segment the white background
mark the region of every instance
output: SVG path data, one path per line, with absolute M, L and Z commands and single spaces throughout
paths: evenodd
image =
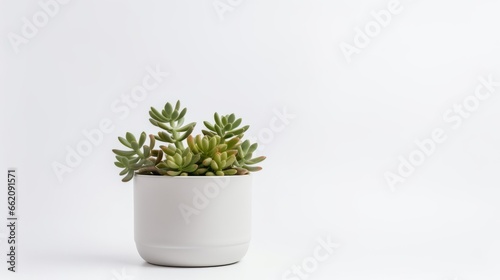
M 499 2 L 491 0 L 461 1 L 400 0 L 401 11 L 348 62 L 339 46 L 343 42 L 354 46 L 355 28 L 363 29 L 374 19 L 370 12 L 387 9 L 388 0 L 368 1 L 230 1 L 232 9 L 219 16 L 211 1 L 132 1 L 74 0 L 65 5 L 16 52 L 9 38 L 14 33 L 22 36 L 23 20 L 42 10 L 37 1 L 0 1 L 1 172 L 5 174 L 8 167 L 17 167 L 19 178 L 19 273 L 8 273 L 2 256 L 1 279 L 216 279 L 282 279 L 283 273 L 311 256 L 320 239 L 329 236 L 341 246 L 306 279 L 366 279 L 484 280 L 500 278 L 500 207 L 499 202 L 500 132 L 500 86 L 457 128 L 442 118 L 446 111 L 475 93 L 479 76 L 500 80 Z M 146 264 L 136 252 L 133 237 L 132 183 L 121 183 L 111 150 L 120 146 L 116 138 L 127 131 L 156 133 L 147 120 L 149 107 L 179 100 L 188 108 L 187 121 L 198 121 L 198 132 L 202 120 L 211 119 L 213 112 L 235 113 L 252 126 L 247 136 L 255 136 L 264 147 L 258 153 L 268 157 L 254 178 L 253 241 L 244 261 L 231 266 L 197 269 L 166 268 Z M 435 128 L 443 129 L 447 137 L 414 173 L 392 191 L 383 174 L 397 171 L 400 156 L 407 158 L 417 147 L 414 142 L 429 137 Z M 59 181 L 52 167 L 54 162 L 64 163 L 68 147 L 73 149 L 85 139 L 81 131 L 96 129 L 102 119 L 110 119 L 114 127 L 81 163 Z M 110 106 L 143 82 L 148 67 L 157 67 L 171 74 L 125 115 L 113 111 Z M 295 116 L 281 129 L 270 130 L 270 122 L 283 110 Z M 2 183 L 0 198 L 1 216 L 6 215 L 6 183 Z M 6 256 L 6 227 L 0 227 L 1 255 Z

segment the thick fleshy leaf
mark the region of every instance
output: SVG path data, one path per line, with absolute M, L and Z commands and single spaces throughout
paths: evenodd
M 167 163 L 168 167 L 172 168 L 173 169 L 177 169 L 179 168 L 179 164 L 178 166 L 173 160 L 167 160 Z
M 144 147 L 143 145 L 143 153 L 146 158 L 150 156 L 151 148 L 150 150 L 149 146 L 145 145 Z
M 173 176 L 177 176 L 182 172 L 180 171 L 176 171 L 170 170 L 166 172 L 168 175 Z
M 214 129 L 215 129 L 213 125 L 207 121 L 204 121 L 204 125 L 210 130 L 214 131 Z
M 214 136 L 209 139 L 209 148 L 207 149 L 211 150 L 215 148 L 217 144 L 220 140 L 220 137 L 218 136 Z
M 118 155 L 127 157 L 128 156 L 132 156 L 136 154 L 136 152 L 134 151 L 126 151 L 115 149 L 111 150 L 116 154 Z
M 170 136 L 170 135 L 163 131 L 162 131 L 158 133 L 159 139 L 155 137 L 156 139 L 161 141 L 170 143 L 174 143 L 174 141 Z
M 215 128 L 215 130 L 219 136 L 220 136 L 224 135 L 223 130 L 222 132 L 221 126 L 216 125 Z
M 129 148 L 131 148 L 131 144 L 124 138 L 122 137 L 118 137 L 118 140 L 125 146 Z
M 172 105 L 170 103 L 166 103 L 165 107 L 164 108 L 165 112 L 164 116 L 170 119 L 171 119 L 171 115 L 173 111 Z
M 241 124 L 242 120 L 243 119 L 239 118 L 233 122 L 232 127 L 235 128 L 236 128 Z
M 235 169 L 228 169 L 223 171 L 225 175 L 233 175 L 237 174 L 237 170 Z
M 219 152 L 223 152 L 227 150 L 227 144 L 219 144 L 218 146 L 217 144 L 217 149 Z
M 163 116 L 158 110 L 153 107 L 152 106 L 149 112 L 149 115 L 155 120 L 162 122 L 168 122 L 169 120 L 169 119 Z
M 235 115 L 234 114 L 230 114 L 228 118 L 228 122 L 231 123 L 233 123 L 235 120 Z
M 253 143 L 255 144 L 252 144 L 249 148 L 247 153 L 253 153 L 258 147 L 258 143 Z
M 209 149 L 209 140 L 205 137 L 201 140 L 202 144 L 202 150 L 204 151 L 208 151 Z
M 179 120 L 183 118 L 185 115 L 187 111 L 187 108 L 184 108 L 179 114 L 178 118 Z
M 226 140 L 227 149 L 233 149 L 237 147 L 240 140 L 238 137 L 235 137 L 231 139 L 227 141 Z
M 214 118 L 215 122 L 218 126 L 222 126 L 222 123 L 218 113 L 216 113 L 218 112 L 214 113 Z
M 191 164 L 193 165 L 190 165 L 183 169 L 183 171 L 188 172 L 190 173 L 195 171 L 198 167 L 199 166 L 195 164 Z
M 176 131 L 181 132 L 182 132 L 190 130 L 192 131 L 196 125 L 196 124 L 197 123 L 194 122 L 190 123 L 182 127 L 176 129 Z
M 264 156 L 260 156 L 255 158 L 254 158 L 247 161 L 246 160 L 246 164 L 256 164 L 260 162 L 261 162 L 267 158 Z
M 197 149 L 194 139 L 195 138 L 191 135 L 190 134 L 187 138 L 186 143 L 187 141 L 188 146 L 194 154 L 195 153 L 199 153 L 198 148 Z
M 128 132 L 127 131 L 126 136 L 127 141 L 131 143 L 132 142 L 137 142 L 137 141 L 135 137 L 132 133 Z
M 179 167 L 183 165 L 183 160 L 180 154 L 176 153 L 173 157 L 175 164 L 177 164 Z
M 160 122 L 156 122 L 156 124 L 153 124 L 169 132 L 170 133 L 172 133 L 174 129 L 168 125 Z
M 244 175 L 249 173 L 249 171 L 247 169 L 243 168 L 236 167 L 235 169 L 237 170 L 237 174 L 240 175 Z
M 248 125 L 231 131 L 229 132 L 235 134 L 233 135 L 238 135 L 243 133 L 247 131 L 249 127 Z
M 169 166 L 163 161 L 159 163 L 156 165 L 157 168 L 162 169 L 167 169 Z
M 214 161 L 216 160 L 212 160 L 210 165 L 213 170 L 218 170 L 219 168 L 218 164 Z
M 250 148 L 250 142 L 249 140 L 245 140 L 241 145 L 241 147 L 243 151 L 244 154 L 246 154 L 246 151 L 247 153 L 249 146 Z
M 226 165 L 227 167 L 232 166 L 236 159 L 234 155 L 230 156 L 227 160 Z
M 216 134 L 214 132 L 206 130 L 202 130 L 202 133 L 207 136 L 213 136 Z
M 149 135 L 150 143 L 149 147 L 152 149 L 154 149 L 155 143 L 155 139 L 154 135 L 151 134 Z
M 189 153 L 186 153 L 188 154 L 184 156 L 184 162 L 187 164 L 193 163 L 192 162 L 193 155 L 190 151 Z
M 188 137 L 192 132 L 194 130 L 194 126 L 190 126 L 187 131 L 186 131 L 176 140 L 181 141 L 182 141 Z
M 175 147 L 172 145 L 167 146 L 169 147 L 161 145 L 160 148 L 166 155 L 171 156 L 175 155 L 176 151 Z
M 211 162 L 212 162 L 212 158 L 207 158 L 203 160 L 202 164 L 205 166 L 210 166 Z
M 220 164 L 221 160 L 221 155 L 220 153 L 216 153 L 213 158 L 214 161 L 218 163 L 216 164 Z M 213 169 L 217 169 L 219 168 L 215 168 Z
M 129 172 L 122 180 L 123 182 L 127 182 L 131 180 L 132 179 L 134 175 L 134 171 L 132 170 L 133 171 L 129 171 Z
M 134 148 L 134 151 L 140 150 L 138 149 L 140 148 L 138 143 L 136 141 L 132 141 L 130 142 L 131 144 L 133 150 Z
M 194 173 L 198 175 L 201 175 L 206 173 L 208 169 L 206 168 L 198 168 Z
M 138 144 L 140 145 L 138 146 L 143 146 L 146 140 L 147 136 L 148 135 L 144 132 L 142 132 L 140 136 Z
M 260 171 L 262 168 L 258 166 L 248 166 L 246 165 L 243 167 L 249 171 L 253 172 Z

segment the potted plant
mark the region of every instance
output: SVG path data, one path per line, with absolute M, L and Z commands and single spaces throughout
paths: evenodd
M 206 129 L 202 130 L 202 134 L 192 136 L 196 123 L 183 124 L 187 109 L 182 109 L 179 100 L 174 106 L 168 102 L 161 111 L 151 107 L 149 114 L 151 123 L 162 130 L 155 135 L 147 135 L 143 131 L 138 138 L 128 131 L 125 137 L 118 137 L 119 141 L 125 146 L 125 150 L 113 149 L 116 156 L 115 165 L 121 169 L 122 181 L 127 182 L 134 178 L 134 233 L 137 250 L 144 260 L 153 264 L 171 266 L 213 266 L 234 263 L 242 259 L 249 247 L 251 223 L 251 172 L 262 169 L 254 165 L 264 160 L 264 156 L 252 158 L 258 143 L 251 144 L 249 140 L 242 141 L 243 134 L 250 126 L 241 126 L 242 118 L 236 118 L 234 114 L 224 115 L 214 114 L 214 123 L 204 122 Z M 156 140 L 167 143 L 155 148 Z

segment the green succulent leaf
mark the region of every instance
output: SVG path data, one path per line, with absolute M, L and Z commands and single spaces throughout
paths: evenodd
M 233 123 L 235 120 L 235 115 L 234 114 L 230 114 L 228 118 L 228 122 L 231 123 Z
M 220 117 L 218 113 L 214 113 L 214 119 L 215 123 L 219 126 L 222 126 L 222 123 Z
M 177 176 L 182 172 L 180 171 L 176 171 L 171 170 L 167 171 L 167 174 L 170 176 Z
M 198 167 L 199 166 L 195 164 L 191 164 L 193 165 L 190 165 L 184 168 L 183 170 L 186 172 L 194 172 Z
M 172 105 L 169 103 L 167 103 L 164 108 L 166 113 L 165 114 L 166 117 L 170 118 L 171 115 L 173 111 Z
M 260 162 L 261 162 L 267 158 L 264 156 L 259 156 L 261 157 L 254 158 L 246 161 L 246 164 L 256 164 Z
M 125 146 L 129 148 L 132 148 L 130 142 L 128 142 L 125 138 L 121 137 L 118 137 L 119 141 Z
M 223 170 L 223 173 L 226 175 L 236 175 L 238 171 L 235 169 L 226 169 L 228 170 Z
M 173 169 L 179 169 L 179 165 L 176 162 L 174 158 L 169 156 L 167 160 L 166 159 L 167 166 Z
M 118 155 L 127 157 L 128 156 L 132 156 L 136 154 L 136 152 L 134 151 L 126 151 L 114 149 L 112 151 L 116 154 Z
M 246 166 L 246 165 L 243 167 L 249 171 L 254 172 L 259 171 L 263 168 L 256 166 Z
M 121 176 L 122 176 L 128 173 L 130 171 L 128 169 L 124 169 L 118 174 Z
M 132 179 L 134 175 L 134 171 L 132 170 L 130 171 L 129 171 L 127 175 L 122 179 L 123 182 L 127 182 L 131 180 Z
M 126 138 L 128 142 L 132 143 L 133 142 L 137 142 L 136 138 L 135 137 L 132 133 L 128 132 L 126 134 Z

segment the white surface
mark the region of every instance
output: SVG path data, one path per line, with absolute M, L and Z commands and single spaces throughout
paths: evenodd
M 369 12 L 387 9 L 388 1 L 243 1 L 220 20 L 210 1 L 70 1 L 15 55 L 7 34 L 21 31 L 24 18 L 41 10 L 36 1 L 0 1 L 0 65 L 1 173 L 11 166 L 19 168 L 19 274 L 7 273 L 5 265 L 0 266 L 0 279 L 119 279 L 123 268 L 129 279 L 279 279 L 295 264 L 314 264 L 315 250 L 328 235 L 338 246 L 307 279 L 364 279 L 487 280 L 500 278 L 500 206 L 499 202 L 500 132 L 500 87 L 456 128 L 442 116 L 473 93 L 479 84 L 478 77 L 493 74 L 500 81 L 499 1 L 488 0 L 470 1 L 400 1 L 404 9 L 348 63 L 338 45 L 342 42 L 353 44 L 356 28 L 363 28 L 374 18 Z M 252 126 L 247 136 L 261 137 L 264 170 L 254 175 L 253 236 L 250 249 L 242 262 L 232 266 L 204 269 L 162 268 L 145 264 L 134 248 L 132 184 L 121 184 L 111 150 L 119 145 L 116 137 L 127 132 L 156 132 L 146 119 L 148 108 L 179 99 L 188 107 L 187 120 L 200 122 L 211 117 L 214 111 L 237 114 Z M 430 137 L 433 129 L 442 129 L 448 138 L 393 193 L 383 177 L 386 171 L 396 172 L 400 155 L 406 157 L 417 148 L 415 141 Z M 59 182 L 51 167 L 53 161 L 64 162 L 68 147 L 73 149 L 85 139 L 81 131 L 95 129 L 107 117 L 114 126 L 88 156 Z M 170 72 L 169 77 L 157 77 L 160 83 L 129 111 L 122 101 L 148 76 L 148 66 Z M 273 112 L 285 109 L 296 117 L 282 120 Z M 6 190 L 0 191 L 0 214 L 4 216 Z M 4 256 L 6 227 L 0 227 L 1 251 Z

